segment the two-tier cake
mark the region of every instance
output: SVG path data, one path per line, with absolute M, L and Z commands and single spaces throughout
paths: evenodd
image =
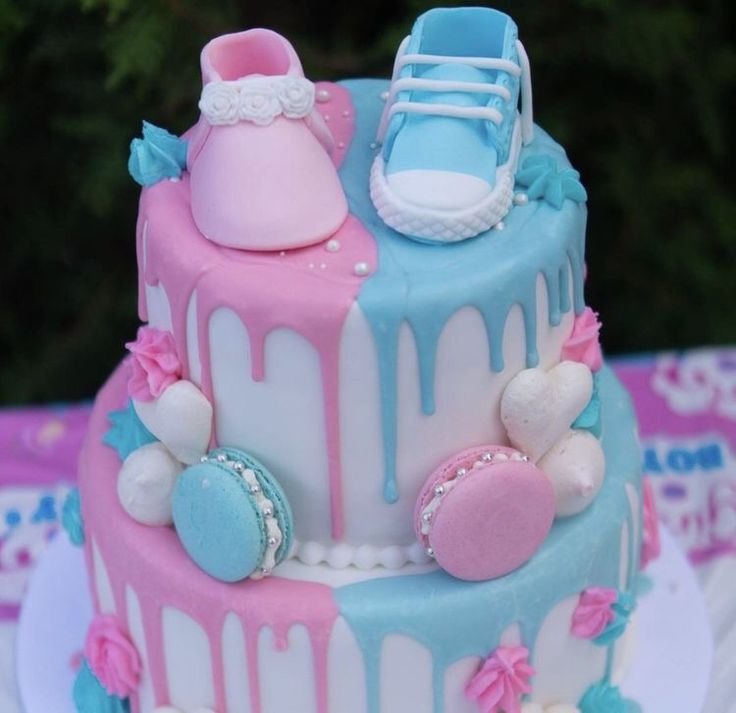
M 630 709 L 616 687 L 628 658 L 640 565 L 657 551 L 656 527 L 641 482 L 635 420 L 628 397 L 601 359 L 598 318 L 584 299 L 586 193 L 562 148 L 532 121 L 531 67 L 511 18 L 484 7 L 424 13 L 398 49 L 392 79 L 310 83 L 290 42 L 274 32 L 258 29 L 214 38 L 202 51 L 203 86 L 198 124 L 180 137 L 149 124 L 131 146 L 130 172 L 143 187 L 137 229 L 140 329 L 127 358 L 98 395 L 79 473 L 79 494 L 68 501 L 64 519 L 86 555 L 95 611 L 74 693 L 79 713 L 474 713 L 617 713 Z

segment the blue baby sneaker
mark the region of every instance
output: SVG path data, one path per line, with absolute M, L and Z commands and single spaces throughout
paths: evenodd
M 383 146 L 372 167 L 370 180 L 371 196 L 378 213 L 387 225 L 410 237 L 428 242 L 453 242 L 475 236 L 500 222 L 512 206 L 514 178 L 522 143 L 531 142 L 533 131 L 529 61 L 518 38 L 516 25 L 508 15 L 490 8 L 433 9 L 421 15 L 398 50 L 390 89 L 376 138 Z M 517 108 L 521 91 L 523 112 Z

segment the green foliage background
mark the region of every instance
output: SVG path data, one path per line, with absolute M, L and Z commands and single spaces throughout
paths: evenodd
M 425 1 L 269 2 L 198 0 L 0 0 L 0 149 L 2 157 L 0 283 L 0 402 L 78 398 L 91 395 L 122 355 L 122 344 L 136 329 L 134 230 L 138 190 L 126 173 L 127 146 L 145 118 L 179 133 L 194 122 L 199 91 L 198 50 L 214 34 L 252 26 L 270 26 L 292 39 L 311 78 L 388 75 L 396 47 L 416 15 L 434 3 Z M 536 119 L 564 144 L 590 192 L 588 301 L 602 312 L 605 347 L 613 353 L 736 341 L 736 203 L 734 199 L 732 102 L 736 81 L 732 0 L 544 0 L 510 2 L 499 0 L 494 5 L 514 15 L 533 63 Z

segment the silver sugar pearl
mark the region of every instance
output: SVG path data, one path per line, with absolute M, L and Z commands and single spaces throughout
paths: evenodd
M 266 517 L 272 517 L 273 515 L 273 510 L 272 508 L 267 506 L 262 511 L 262 515 Z
M 378 143 L 374 142 L 369 143 L 369 148 L 372 150 L 376 150 L 374 149 L 378 148 Z
M 529 202 L 529 198 L 527 194 L 522 192 L 514 194 L 514 203 L 517 205 L 525 205 Z
M 339 251 L 341 247 L 341 244 L 339 240 L 333 238 L 333 239 L 328 240 L 325 247 L 328 252 L 332 252 L 334 253 Z
M 260 569 L 261 574 L 264 576 L 269 576 L 271 573 L 271 571 L 267 568 L 264 567 Z
M 432 547 L 427 547 L 425 551 L 428 556 L 430 557 L 434 557 L 434 551 Z
M 261 490 L 260 486 L 257 484 L 255 484 L 250 487 L 250 491 L 252 494 L 256 494 L 260 492 Z
M 245 469 L 245 465 L 244 463 L 240 461 L 235 461 L 232 466 L 234 471 L 238 473 L 242 473 Z
M 467 470 L 464 468 L 458 468 L 455 473 L 456 477 L 461 478 L 467 474 Z
M 379 98 L 383 101 L 385 101 L 387 100 L 389 95 L 389 91 L 385 90 L 379 94 Z
M 328 102 L 331 98 L 330 92 L 325 89 L 319 89 L 316 93 L 316 98 L 315 96 L 317 102 L 322 103 Z
M 422 514 L 422 520 L 426 523 L 430 522 L 430 521 L 432 517 L 432 513 L 430 512 L 426 512 Z
M 522 455 L 522 459 L 520 459 L 524 462 L 528 462 L 530 460 L 528 455 Z
M 434 488 L 434 492 L 435 496 L 439 496 L 443 495 L 445 491 L 444 486 L 440 485 L 439 485 Z
M 493 455 L 490 451 L 485 453 L 484 452 L 481 458 L 482 462 L 486 463 L 490 463 L 493 459 Z
M 498 231 L 502 231 L 506 228 L 504 221 L 500 221 L 493 227 Z
M 354 274 L 357 276 L 365 276 L 369 274 L 370 268 L 367 262 L 362 261 L 355 263 L 354 268 Z
M 205 463 L 209 461 L 209 459 L 207 455 L 203 455 L 202 457 L 201 455 L 200 461 L 201 463 Z
M 226 455 L 221 453 L 216 456 L 216 458 L 217 462 L 222 463 L 226 463 L 227 461 L 227 457 Z
M 269 546 L 275 546 L 277 543 L 277 539 L 274 537 L 269 537 L 267 541 Z

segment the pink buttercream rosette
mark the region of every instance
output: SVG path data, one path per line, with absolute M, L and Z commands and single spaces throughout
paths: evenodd
M 116 618 L 110 615 L 97 615 L 91 624 L 86 637 L 84 648 L 84 655 L 90 668 L 99 681 L 110 694 L 123 698 L 130 696 L 138 687 L 141 669 L 141 663 L 137 650 L 122 630 Z
M 479 670 L 473 677 L 466 687 L 465 694 L 468 699 L 477 702 L 481 713 L 521 713 L 521 696 L 531 691 L 529 680 L 536 672 L 528 663 L 528 649 L 523 646 L 504 646 L 498 648 L 488 657 Z
M 159 397 L 167 387 L 179 380 L 182 374 L 181 363 L 177 355 L 175 343 L 171 333 L 151 327 L 145 326 L 139 328 L 136 340 L 125 345 L 131 353 L 128 363 L 130 368 L 130 377 L 128 383 L 128 395 L 138 401 L 150 402 Z
M 643 481 L 643 531 L 641 557 L 641 569 L 643 569 L 652 561 L 658 558 L 661 551 L 661 547 L 658 520 L 653 489 L 651 483 L 647 477 Z
M 561 356 L 562 360 L 573 361 L 585 364 L 594 373 L 602 368 L 603 360 L 599 337 L 601 326 L 598 316 L 590 307 L 586 307 L 582 313 L 575 318 L 572 334 L 564 344 Z
M 615 615 L 612 606 L 617 602 L 618 594 L 616 590 L 602 587 L 594 587 L 584 590 L 580 596 L 578 604 L 573 614 L 571 633 L 578 638 L 593 639 L 602 634 L 610 622 L 614 621 Z

